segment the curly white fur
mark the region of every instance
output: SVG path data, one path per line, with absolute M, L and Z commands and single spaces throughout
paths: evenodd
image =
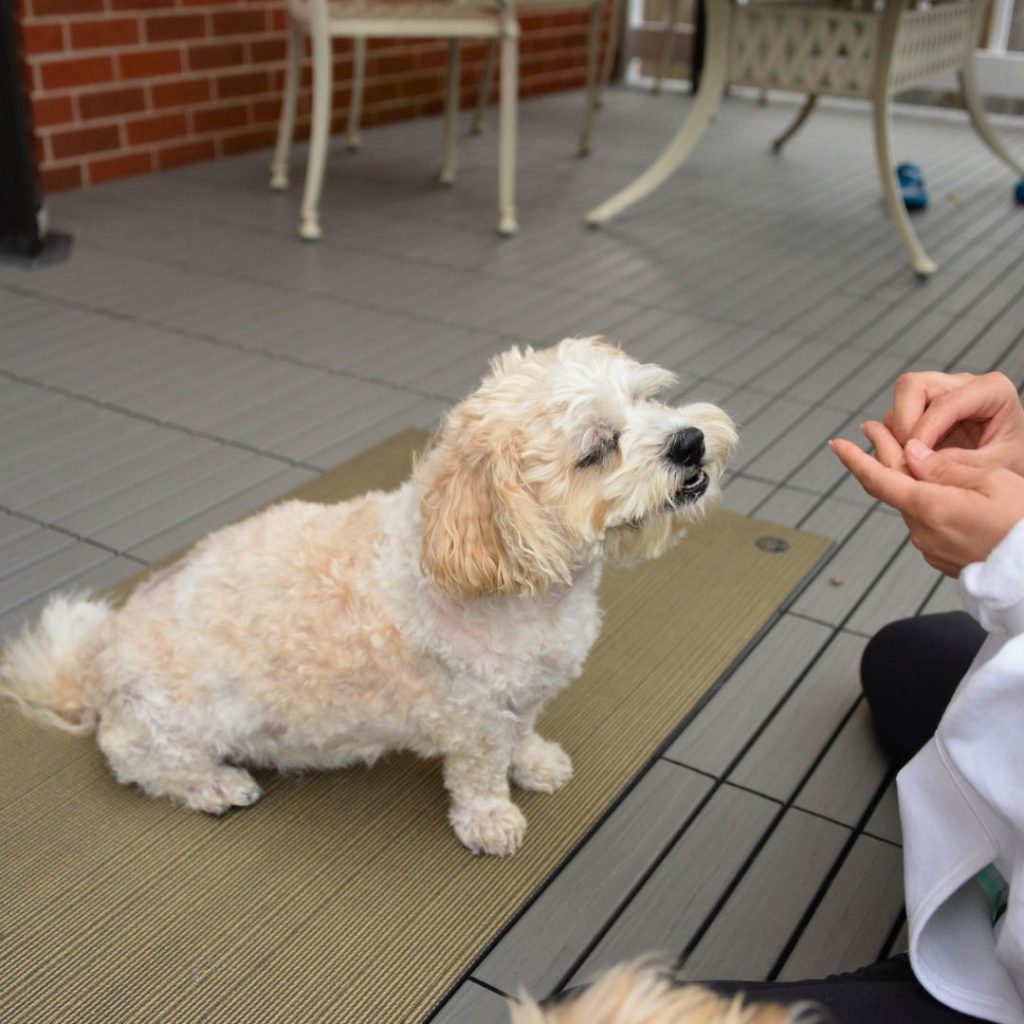
M 111 612 L 103 603 L 55 598 L 37 630 L 13 642 L 0 664 L 0 688 L 41 719 L 74 732 L 92 729 L 118 779 L 212 814 L 256 801 L 260 787 L 241 766 L 332 769 L 400 749 L 443 758 L 454 831 L 471 851 L 508 856 L 522 841 L 526 820 L 510 798 L 509 779 L 524 788 L 552 793 L 572 777 L 568 754 L 533 731 L 544 702 L 578 674 L 601 626 L 596 593 L 604 561 L 655 557 L 711 504 L 736 436 L 729 417 L 711 405 L 670 408 L 653 397 L 675 378 L 660 367 L 639 364 L 598 339 L 570 339 L 547 351 L 512 350 L 497 358 L 479 389 L 447 415 L 435 440 L 403 487 L 332 506 L 287 501 L 213 534 L 135 590 L 121 611 Z M 679 466 L 665 455 L 673 435 L 686 426 L 704 431 L 707 493 L 693 493 L 699 469 Z
M 512 1024 L 822 1024 L 826 1018 L 817 1008 L 803 1002 L 787 1007 L 773 1003 L 748 1003 L 740 996 L 723 997 L 702 985 L 677 983 L 668 971 L 642 960 L 613 968 L 577 994 L 546 1008 L 536 1003 L 527 994 L 521 994 L 518 1003 L 510 1006 Z

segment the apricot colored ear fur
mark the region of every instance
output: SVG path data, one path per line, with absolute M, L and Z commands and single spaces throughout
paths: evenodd
M 510 441 L 489 449 L 460 438 L 453 443 L 442 442 L 424 461 L 433 464 L 420 504 L 424 527 L 420 566 L 447 595 L 464 600 L 490 596 L 546 592 L 552 584 L 571 581 L 570 548 L 556 517 L 538 503 L 521 475 L 516 445 Z

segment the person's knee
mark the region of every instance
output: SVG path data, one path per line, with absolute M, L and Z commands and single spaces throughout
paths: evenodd
M 862 689 L 870 704 L 873 704 L 880 690 L 887 687 L 887 681 L 892 674 L 893 666 L 902 660 L 901 656 L 912 644 L 918 621 L 914 619 L 905 619 L 888 624 L 881 629 L 870 639 L 863 652 L 860 665 L 860 676 Z

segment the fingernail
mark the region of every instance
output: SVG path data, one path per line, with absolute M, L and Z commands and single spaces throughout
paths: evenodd
M 912 439 L 907 443 L 905 451 L 918 460 L 926 460 L 933 454 L 933 450 L 916 439 Z

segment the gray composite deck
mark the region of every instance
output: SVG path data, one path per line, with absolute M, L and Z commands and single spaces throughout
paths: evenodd
M 1011 177 L 960 122 L 906 114 L 896 118 L 897 153 L 924 165 L 935 205 L 915 223 L 941 271 L 926 285 L 914 280 L 880 203 L 866 113 L 853 108 L 820 112 L 780 158 L 766 148 L 794 108 L 730 100 L 687 166 L 660 191 L 601 233 L 581 229 L 580 214 L 629 180 L 668 141 L 687 101 L 616 90 L 600 118 L 594 156 L 581 162 L 572 153 L 581 95 L 561 94 L 522 105 L 519 237 L 496 239 L 494 133 L 463 139 L 461 180 L 452 191 L 435 186 L 442 132 L 434 119 L 369 132 L 361 155 L 332 151 L 323 208 L 325 240 L 315 247 L 296 240 L 297 198 L 266 191 L 265 152 L 55 197 L 51 220 L 76 235 L 72 260 L 47 267 L 0 266 L 0 634 L 18 627 L 54 587 L 107 585 L 407 425 L 427 427 L 480 376 L 489 356 L 514 342 L 550 343 L 567 334 L 601 332 L 680 373 L 680 394 L 721 402 L 741 423 L 742 449 L 726 491 L 728 508 L 834 537 L 834 555 L 606 820 L 437 1012 L 435 1024 L 504 1021 L 503 993 L 550 991 L 645 950 L 667 950 L 691 977 L 794 978 L 860 966 L 902 943 L 900 836 L 893 792 L 859 696 L 858 660 L 869 635 L 892 618 L 956 606 L 955 589 L 919 560 L 898 517 L 877 507 L 846 479 L 824 443 L 885 409 L 891 380 L 905 368 L 999 369 L 1024 379 L 1024 210 L 1011 204 Z M 1020 152 L 1024 129 L 1000 129 Z

